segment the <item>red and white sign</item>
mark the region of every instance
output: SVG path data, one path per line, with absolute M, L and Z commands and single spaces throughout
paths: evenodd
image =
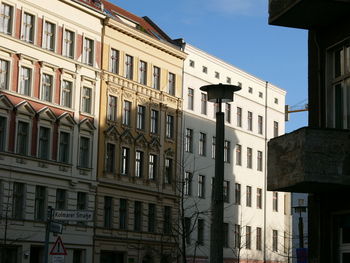
M 52 248 L 50 252 L 50 255 L 67 255 L 67 253 L 63 243 L 60 237 L 61 236 L 58 236 L 55 243 Z

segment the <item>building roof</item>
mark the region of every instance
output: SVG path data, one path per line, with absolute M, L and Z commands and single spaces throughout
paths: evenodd
M 176 41 L 174 41 L 163 31 L 148 17 L 140 17 L 112 3 L 105 0 L 74 0 L 81 3 L 82 3 L 91 7 L 98 10 L 103 13 L 107 16 L 112 18 L 120 22 L 128 25 L 134 28 L 147 34 L 152 37 L 161 41 L 165 41 L 173 44 L 178 45 Z

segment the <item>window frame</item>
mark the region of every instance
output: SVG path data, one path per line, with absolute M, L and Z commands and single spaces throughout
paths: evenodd
M 58 139 L 57 144 L 58 142 L 58 147 L 57 149 L 58 153 L 57 158 L 59 162 L 63 163 L 70 164 L 72 159 L 71 160 L 72 146 L 72 131 L 69 129 L 64 129 L 60 128 L 58 132 Z M 69 135 L 68 140 L 68 148 L 65 150 L 67 151 L 64 155 L 64 156 L 68 155 L 68 159 L 66 161 L 61 158 L 61 148 L 62 150 L 61 144 L 61 140 L 62 136 L 61 133 L 64 133 Z
M 110 72 L 114 74 L 119 74 L 120 56 L 120 51 L 116 49 L 112 48 L 110 48 Z
M 125 75 L 124 75 L 126 79 L 133 80 L 134 74 L 134 57 L 128 54 L 125 54 L 125 71 Z
M 8 23 L 10 30 L 5 32 L 5 30 L 3 30 L 5 27 L 5 19 L 6 14 L 4 13 L 0 13 L 0 18 L 2 15 L 3 19 L 2 17 L 1 19 L 3 23 L 3 27 L 0 31 L 0 32 L 8 35 L 13 36 L 14 32 L 14 24 L 15 18 L 14 16 L 15 12 L 14 14 L 15 6 L 7 2 L 3 1 L 4 2 L 1 2 L 0 10 L 6 10 L 2 8 L 2 6 L 6 6 L 10 7 L 10 13 L 8 16 L 10 17 Z
M 21 33 L 20 31 L 21 36 L 20 39 L 28 43 L 35 44 L 36 44 L 37 24 L 37 15 L 30 12 L 26 10 L 22 10 L 21 19 Z M 30 25 L 32 31 L 30 32 L 29 33 L 27 32 L 29 31 L 25 30 L 26 25 L 24 24 L 25 18 L 27 15 L 32 17 L 32 23 L 28 25 Z M 28 33 L 30 35 L 27 35 L 27 33 Z
M 38 127 L 37 148 L 37 157 L 41 159 L 47 160 L 51 160 L 52 142 L 52 131 L 52 127 L 45 125 L 41 124 L 40 123 Z M 42 146 L 46 146 L 44 145 L 42 145 L 41 134 L 41 129 L 45 129 L 48 131 L 47 146 L 45 147 L 46 149 L 46 154 L 45 152 L 45 148 L 42 152 Z
M 69 29 L 64 26 L 63 28 L 62 39 L 62 54 L 63 56 L 68 58 L 73 59 L 75 58 L 76 48 L 75 49 L 76 43 L 76 32 L 73 30 Z M 73 39 L 71 40 L 66 38 L 66 32 L 69 32 L 73 34 Z M 72 46 L 67 51 L 67 46 L 71 46 L 70 45 Z M 70 44 L 66 44 L 69 42 L 71 42 Z M 73 54 L 70 54 L 71 53 Z
M 3 90 L 10 90 L 11 84 L 11 78 L 12 60 L 8 58 L 3 58 L 5 57 L 0 56 L 0 89 Z M 6 65 L 5 73 L 3 73 L 3 65 Z M 2 84 L 4 84 L 3 88 L 2 85 Z M 4 62 L 6 63 L 1 63 Z M 3 77 L 4 75 L 4 79 Z M 6 81 L 3 81 L 4 80 Z
M 82 54 L 83 64 L 85 64 L 93 67 L 94 65 L 96 51 L 95 50 L 96 46 L 95 39 L 91 37 L 84 35 L 83 38 L 83 45 Z M 87 47 L 87 43 L 93 44 L 92 45 L 92 47 Z
M 57 23 L 54 22 L 45 18 L 44 19 L 42 25 L 42 41 L 41 45 L 44 49 L 55 52 L 57 47 L 57 37 L 58 27 Z M 49 25 L 53 26 L 53 32 L 48 32 L 46 26 Z M 50 38 L 50 33 L 52 38 L 51 41 Z M 48 40 L 50 40 L 49 43 Z
M 91 161 L 92 155 L 91 157 L 92 151 L 92 140 L 91 136 L 88 136 L 84 134 L 80 134 L 79 137 L 79 168 L 91 169 Z M 86 149 L 81 148 L 85 145 L 82 145 L 82 138 L 86 139 L 88 143 L 88 145 L 87 152 L 83 151 L 85 152 L 81 151 Z M 84 157 L 84 161 L 83 159 Z

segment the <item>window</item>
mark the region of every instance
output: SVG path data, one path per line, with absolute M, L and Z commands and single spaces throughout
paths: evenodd
M 231 84 L 231 78 L 229 77 L 228 76 L 226 80 L 227 84 Z
M 223 223 L 223 246 L 224 248 L 228 248 L 229 246 L 229 224 L 227 223 Z
M 153 110 L 152 108 L 151 113 L 151 133 L 157 134 L 158 132 L 159 115 L 159 112 L 157 110 Z
M 83 87 L 82 94 L 82 112 L 88 113 L 92 113 L 92 89 L 87 87 Z
M 144 153 L 141 151 L 136 151 L 135 158 L 135 176 L 139 178 L 142 178 L 143 176 L 144 158 Z
M 159 90 L 160 90 L 160 68 L 155 66 L 153 68 L 153 88 Z
M 145 85 L 147 85 L 147 62 L 140 60 L 139 67 L 139 80 L 140 84 Z
M 121 174 L 126 175 L 128 175 L 129 171 L 130 154 L 130 152 L 129 148 L 123 147 L 122 146 L 121 157 Z
M 50 159 L 50 129 L 46 127 L 40 127 L 39 130 L 39 138 L 38 153 L 38 157 L 42 159 Z
M 235 183 L 235 203 L 236 205 L 240 205 L 241 203 L 241 185 L 239 183 Z
M 127 200 L 125 199 L 120 199 L 119 216 L 119 228 L 122 229 L 127 229 L 127 221 L 128 217 L 127 212 Z
M 246 243 L 245 245 L 246 249 L 251 249 L 251 226 L 246 226 Z
M 77 210 L 86 210 L 87 208 L 87 194 L 83 192 L 77 192 Z
M 189 110 L 193 110 L 194 108 L 194 90 L 192 88 L 188 88 L 188 95 L 187 93 L 188 97 L 187 95 L 188 101 L 187 107 Z
M 172 212 L 172 208 L 169 206 L 165 206 L 164 209 L 164 221 L 163 230 L 165 234 L 169 234 L 171 233 L 172 221 L 172 215 L 171 217 Z
M 252 87 L 248 87 L 248 91 L 251 95 L 253 92 L 253 88 Z
M 125 62 L 125 77 L 128 79 L 132 80 L 133 78 L 133 57 L 129 55 L 126 55 Z
M 256 249 L 260 251 L 262 250 L 262 229 L 259 227 L 257 227 L 256 230 Z
M 201 132 L 200 131 L 199 146 L 199 152 L 198 150 L 199 155 L 204 156 L 206 156 L 206 143 L 207 145 L 206 139 L 207 141 L 206 136 L 206 134 Z
M 137 108 L 137 129 L 142 130 L 146 129 L 145 128 L 145 122 L 146 108 L 144 106 L 140 105 L 138 105 Z
M 215 72 L 215 78 L 219 79 L 220 77 L 220 73 L 219 72 Z
M 237 85 L 242 88 L 242 83 L 240 82 L 238 82 Z
M 32 77 L 32 69 L 25 67 L 21 67 L 20 83 L 19 92 L 21 94 L 29 96 L 31 95 Z
M 258 119 L 258 132 L 259 134 L 263 134 L 263 116 L 260 116 L 259 114 Z
M 198 197 L 201 198 L 205 198 L 205 176 L 203 175 L 198 175 Z
M 53 87 L 53 79 L 52 75 L 47 74 L 43 74 L 42 77 L 41 94 L 41 99 L 45 101 L 51 102 L 52 101 Z
M 166 137 L 170 139 L 173 139 L 174 137 L 174 116 L 170 115 L 167 115 L 166 124 Z
M 247 168 L 250 168 L 251 170 L 252 166 L 252 148 L 247 147 Z
M 56 32 L 56 28 L 55 24 L 51 23 L 52 22 L 45 21 L 44 25 L 43 40 L 43 48 L 48 49 L 46 50 L 54 51 L 55 47 Z
M 112 73 L 117 74 L 119 73 L 119 51 L 115 49 L 111 49 L 110 65 L 111 69 L 110 67 Z
M 184 232 L 186 243 L 187 244 L 191 244 L 191 218 L 189 217 L 185 217 L 184 220 Z M 198 243 L 198 240 L 197 241 Z
M 225 112 L 226 122 L 231 123 L 231 104 L 227 103 L 225 103 Z
M 237 127 L 242 127 L 242 108 L 238 107 L 237 108 Z
M 224 144 L 224 162 L 229 163 L 230 163 L 231 155 L 230 141 L 226 141 L 225 139 Z
M 2 116 L 0 116 L 0 151 L 5 151 L 6 147 L 6 142 L 7 126 L 7 118 Z
M 104 227 L 107 228 L 111 228 L 112 226 L 112 219 L 113 221 L 112 212 L 112 206 L 113 208 L 112 201 L 112 197 L 106 196 L 104 196 Z
M 273 252 L 277 252 L 278 250 L 278 232 L 277 230 L 273 230 L 272 241 L 272 248 Z
M 207 115 L 207 94 L 205 93 L 201 93 L 201 114 Z
M 13 185 L 13 194 L 12 215 L 14 219 L 24 219 L 24 211 L 25 189 L 25 185 L 22 183 L 14 182 Z
M 202 66 L 202 72 L 206 74 L 208 71 L 207 67 L 206 66 Z
M 274 128 L 273 126 L 274 130 L 273 128 L 274 133 L 274 137 L 277 137 L 279 134 L 279 123 L 276 121 L 274 121 Z
M 155 180 L 156 179 L 157 171 L 157 156 L 153 154 L 150 154 L 149 157 L 149 174 L 148 178 L 151 180 Z
M 80 159 L 80 163 L 79 161 L 80 167 L 86 168 L 89 168 L 90 166 L 90 138 L 84 137 L 80 137 L 80 155 L 79 153 Z
M 191 153 L 193 152 L 193 130 L 187 128 L 185 132 L 185 151 Z
M 138 201 L 135 201 L 134 206 L 134 230 L 137 231 L 142 231 L 142 202 Z
M 274 98 L 274 103 L 277 104 L 279 103 L 278 98 Z
M 273 211 L 278 212 L 278 192 L 273 192 Z
M 212 137 L 212 141 L 211 154 L 213 159 L 215 159 L 216 147 L 216 137 Z
M 92 39 L 86 38 L 84 40 L 84 48 L 83 50 L 84 60 L 83 62 L 88 65 L 93 66 L 94 52 L 94 41 Z
M 36 186 L 35 191 L 35 209 L 34 207 L 35 215 L 35 220 L 41 220 L 41 221 L 45 220 L 45 216 L 46 204 L 45 206 L 46 198 L 46 188 L 42 186 Z
M 184 195 L 189 196 L 193 195 L 192 194 L 192 173 L 189 172 L 185 172 L 184 179 Z
M 117 121 L 117 97 L 110 95 L 108 97 L 108 106 L 107 115 L 107 119 L 111 121 Z
M 131 102 L 129 101 L 124 101 L 123 116 L 123 125 L 130 126 L 131 122 Z
M 56 189 L 56 201 L 55 208 L 59 210 L 67 209 L 66 208 L 66 201 L 67 195 L 66 190 L 62 189 Z
M 204 245 L 204 219 L 198 219 L 197 224 L 197 244 L 200 245 Z
M 230 190 L 230 182 L 225 180 L 223 183 L 223 196 L 224 202 L 229 203 L 230 195 L 229 196 Z
M 21 39 L 27 42 L 34 43 L 35 22 L 35 16 L 25 12 L 24 11 L 22 23 Z
M 240 225 L 236 224 L 235 225 L 234 232 L 235 248 L 237 248 L 241 249 L 241 229 Z
M 61 104 L 62 106 L 71 108 L 72 106 L 72 88 L 73 84 L 71 81 L 63 80 L 62 84 L 61 99 Z
M 263 93 L 261 92 L 259 92 L 259 97 L 262 98 L 263 98 Z
M 16 153 L 19 154 L 24 155 L 28 155 L 29 143 L 29 125 L 27 122 L 19 121 L 18 120 L 17 129 L 17 136 Z
M 238 144 L 236 146 L 236 165 L 237 165 L 241 166 L 242 164 L 242 146 Z
M 253 129 L 253 116 L 252 112 L 248 111 L 248 126 L 247 126 L 249 131 L 252 131 Z
M 155 232 L 156 218 L 156 208 L 155 204 L 149 204 L 148 207 L 148 232 Z
M 165 177 L 164 179 L 166 184 L 170 184 L 172 182 L 173 172 L 173 160 L 169 158 L 166 158 L 165 161 Z
M 115 171 L 115 145 L 111 143 L 107 143 L 106 148 L 106 160 L 105 158 L 106 164 L 106 168 L 105 166 L 106 172 L 107 172 L 111 173 Z
M 194 68 L 195 66 L 195 61 L 191 60 L 189 60 L 189 66 Z
M 65 29 L 64 33 L 63 46 L 63 55 L 69 58 L 74 58 L 75 37 L 75 33 L 69 30 Z
M 257 189 L 257 207 L 258 209 L 262 209 L 262 189 L 258 188 Z
M 257 169 L 258 171 L 262 171 L 263 167 L 262 151 L 257 151 Z
M 176 78 L 175 74 L 169 72 L 168 87 L 169 85 L 168 90 L 170 95 L 175 95 L 176 85 Z
M 246 205 L 247 207 L 251 207 L 252 205 L 252 187 L 250 186 L 246 186 Z
M 69 163 L 70 159 L 70 133 L 61 131 L 59 135 L 59 156 L 58 158 L 59 162 L 68 163 Z
M 0 59 L 0 89 L 9 89 L 9 62 L 5 60 Z
M 13 7 L 4 3 L 1 3 L 0 12 L 0 32 L 3 33 L 10 35 L 12 34 L 13 13 Z

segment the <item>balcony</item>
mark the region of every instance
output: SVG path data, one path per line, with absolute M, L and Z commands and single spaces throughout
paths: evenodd
M 339 18 L 346 16 L 350 7 L 350 0 L 269 0 L 269 24 L 274 25 L 306 29 L 311 29 L 317 27 L 322 27 L 330 25 L 334 22 L 339 21 Z
M 332 189 L 349 188 L 350 184 L 350 130 L 326 129 L 321 129 L 305 127 L 293 132 L 273 139 L 268 144 L 268 165 L 267 188 L 272 191 L 280 191 L 297 192 L 312 193 L 328 191 L 332 191 Z

